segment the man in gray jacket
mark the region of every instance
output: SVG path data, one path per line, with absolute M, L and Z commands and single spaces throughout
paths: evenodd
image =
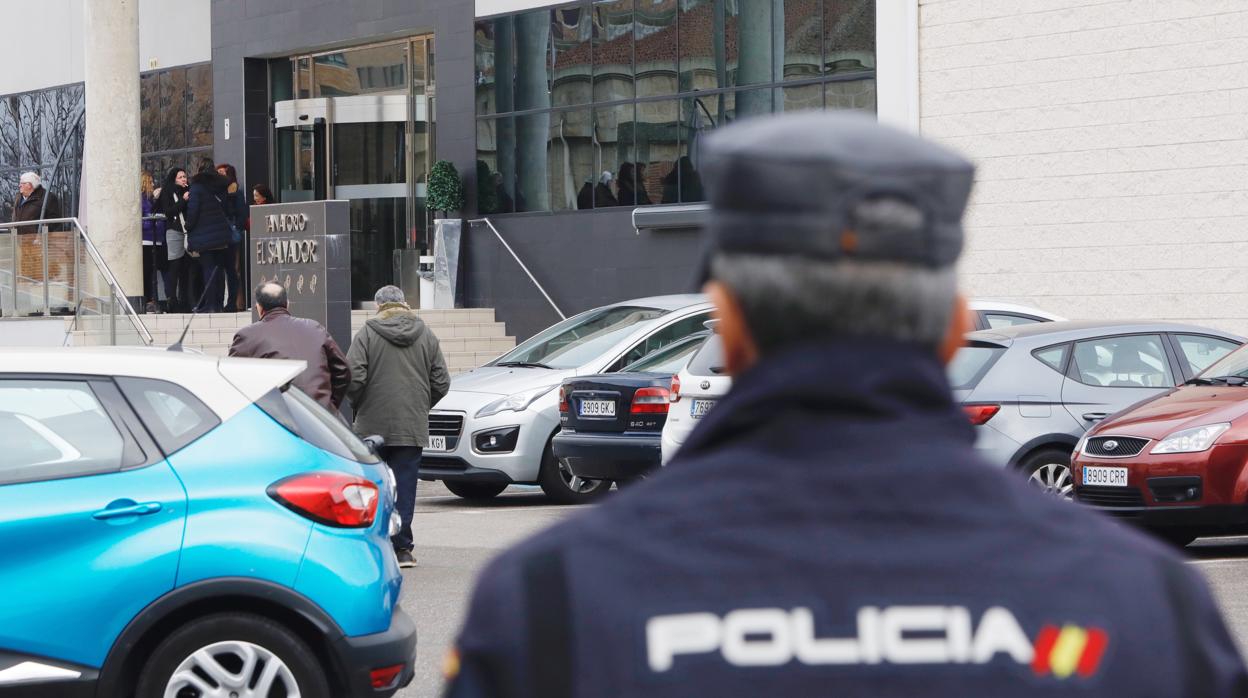
M 386 439 L 381 455 L 393 471 L 397 487 L 397 505 L 402 521 L 402 530 L 391 538 L 401 567 L 414 567 L 412 523 L 422 449 L 428 445 L 428 412 L 449 390 L 449 375 L 436 337 L 406 303 L 402 289 L 388 284 L 374 294 L 379 311 L 354 338 L 347 355 L 352 377 L 348 392 L 355 414 L 355 432 L 361 435 L 381 435 Z

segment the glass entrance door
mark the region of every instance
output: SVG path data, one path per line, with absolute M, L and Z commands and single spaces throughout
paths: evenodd
M 293 58 L 293 101 L 277 103 L 277 178 L 281 202 L 324 198 L 349 200 L 352 242 L 352 298 L 357 304 L 372 301 L 375 290 L 393 281 L 393 260 L 396 249 L 429 249 L 429 222 L 424 202 L 432 141 L 431 79 L 432 37 L 418 37 L 401 41 Z

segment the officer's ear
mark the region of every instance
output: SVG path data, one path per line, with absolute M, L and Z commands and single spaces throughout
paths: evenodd
M 954 311 L 951 315 L 949 324 L 944 338 L 939 349 L 939 359 L 945 364 L 951 362 L 955 354 L 965 343 L 964 337 L 966 333 L 972 330 L 974 326 L 974 322 L 966 300 L 960 293 L 955 296 L 954 303 Z
M 705 284 L 704 291 L 716 308 L 715 316 L 719 321 L 715 331 L 721 336 L 723 347 L 726 372 L 732 376 L 739 376 L 756 363 L 758 359 L 758 350 L 757 345 L 749 329 L 739 302 L 731 290 L 720 282 L 712 280 Z

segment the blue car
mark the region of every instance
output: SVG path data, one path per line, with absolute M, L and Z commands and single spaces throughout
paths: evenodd
M 393 480 L 385 464 L 337 418 L 287 382 L 304 368 L 302 362 L 211 358 L 149 349 L 0 350 L 0 696 L 194 697 L 237 696 L 324 698 L 391 695 L 412 680 L 416 638 L 414 624 L 399 607 L 401 574 L 388 539 L 393 517 Z

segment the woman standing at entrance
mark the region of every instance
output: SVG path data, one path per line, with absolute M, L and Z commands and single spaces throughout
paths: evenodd
M 168 172 L 162 185 L 155 209 L 165 215 L 166 250 L 169 266 L 166 289 L 169 312 L 184 313 L 190 310 L 189 266 L 186 254 L 186 235 L 184 225 L 184 218 L 189 194 L 188 179 L 185 169 L 176 166 Z
M 189 249 L 199 254 L 199 260 L 203 274 L 205 287 L 203 305 L 196 312 L 219 313 L 223 311 L 224 284 L 228 271 L 227 265 L 230 246 L 241 242 L 234 239 L 235 199 L 229 191 L 228 179 L 214 171 L 211 161 L 205 161 L 191 181 L 190 192 L 185 218 Z
M 245 311 L 249 306 L 241 296 L 240 279 L 243 271 L 239 251 L 245 247 L 249 230 L 249 205 L 246 194 L 239 186 L 236 169 L 233 165 L 222 163 L 216 166 L 216 170 L 219 175 L 226 177 L 229 182 L 228 195 L 233 201 L 233 216 L 231 221 L 242 236 L 238 243 L 229 245 L 225 270 L 227 293 L 225 307 L 226 312 Z

